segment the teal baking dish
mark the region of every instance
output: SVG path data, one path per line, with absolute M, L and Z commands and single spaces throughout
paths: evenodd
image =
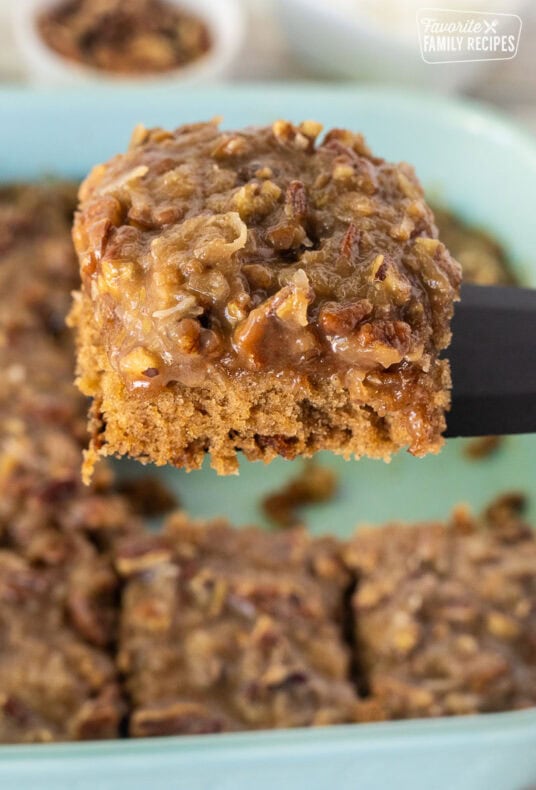
M 313 117 L 328 126 L 348 126 L 364 131 L 374 150 L 388 158 L 411 161 L 428 190 L 467 219 L 489 229 L 506 245 L 523 283 L 536 286 L 533 212 L 536 201 L 536 145 L 533 139 L 485 108 L 421 94 L 345 86 L 295 84 L 207 88 L 202 90 L 85 89 L 84 93 L 20 90 L 0 90 L 0 181 L 30 179 L 49 174 L 79 178 L 95 163 L 124 148 L 134 123 L 173 125 L 224 114 L 226 126 L 262 123 L 281 117 L 297 120 Z M 536 709 L 517 712 L 460 718 L 344 726 L 319 729 L 78 744 L 0 747 L 0 787 L 9 790 L 167 790 L 174 787 L 189 790 L 324 790 L 390 790 L 527 790 L 536 784 Z M 536 436 L 510 437 L 498 454 L 480 463 L 469 461 L 463 452 L 464 442 L 450 440 L 440 456 L 418 460 L 400 455 L 389 466 L 378 462 L 345 463 L 328 456 L 323 459 L 338 471 L 342 492 L 336 501 L 309 512 L 308 519 L 314 532 L 331 531 L 344 537 L 359 523 L 442 517 L 460 500 L 478 509 L 498 491 L 515 488 L 532 493 Z M 226 515 L 238 524 L 263 520 L 256 505 L 263 493 L 276 486 L 292 469 L 283 460 L 267 466 L 243 463 L 240 477 L 221 479 L 207 468 L 187 476 L 175 470 L 159 470 L 194 516 Z M 140 475 L 137 465 L 126 462 L 118 466 L 121 475 Z

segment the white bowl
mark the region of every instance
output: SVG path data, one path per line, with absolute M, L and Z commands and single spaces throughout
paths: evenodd
M 108 82 L 125 84 L 166 85 L 174 83 L 190 84 L 221 79 L 227 75 L 235 61 L 242 45 L 244 30 L 244 19 L 240 4 L 235 0 L 165 0 L 194 13 L 206 22 L 213 42 L 208 52 L 197 61 L 163 73 L 142 75 L 120 75 L 87 66 L 65 58 L 46 45 L 37 30 L 36 19 L 41 12 L 57 4 L 60 0 L 15 0 L 11 5 L 12 17 L 15 39 L 30 79 L 35 83 L 59 86 L 70 86 Z
M 360 0 L 276 0 L 275 4 L 282 29 L 294 54 L 319 75 L 327 75 L 437 90 L 448 93 L 479 80 L 494 63 L 486 61 L 432 64 L 425 63 L 421 57 L 414 6 L 433 6 L 456 9 L 457 3 L 452 0 L 403 4 L 407 0 L 400 0 L 402 12 L 415 19 L 415 37 L 398 35 L 390 19 L 380 22 L 380 17 L 366 12 Z M 519 11 L 530 0 L 504 0 L 504 11 Z M 406 28 L 413 22 L 407 17 Z

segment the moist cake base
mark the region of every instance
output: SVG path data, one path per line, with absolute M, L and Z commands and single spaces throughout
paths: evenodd
M 443 441 L 440 435 L 445 426 L 444 412 L 449 402 L 450 372 L 446 361 L 436 360 L 432 370 L 427 373 L 413 371 L 416 377 L 405 392 L 402 383 L 396 411 L 389 411 L 389 401 L 378 403 L 377 410 L 353 397 L 351 386 L 341 386 L 340 380 L 332 377 L 318 380 L 315 385 L 306 377 L 299 379 L 291 373 L 250 372 L 236 377 L 219 372 L 196 388 L 173 383 L 148 398 L 147 393 L 128 390 L 122 378 L 112 367 L 94 328 L 92 302 L 83 294 L 75 304 L 70 319 L 78 328 L 78 385 L 85 394 L 94 398 L 90 414 L 91 443 L 84 465 L 84 477 L 87 482 L 99 456 L 128 455 L 144 463 L 171 464 L 191 470 L 200 468 L 207 452 L 211 457 L 211 465 L 220 474 L 237 473 L 239 450 L 248 460 L 269 462 L 279 455 L 290 460 L 298 456 L 310 457 L 320 450 L 330 450 L 346 458 L 367 456 L 388 461 L 393 453 L 409 446 L 414 456 L 439 451 Z M 399 407 L 405 398 L 406 408 Z

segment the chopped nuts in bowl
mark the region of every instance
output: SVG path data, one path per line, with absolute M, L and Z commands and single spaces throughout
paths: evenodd
M 242 13 L 236 0 L 79 0 L 27 0 L 13 6 L 13 22 L 16 39 L 30 75 L 36 82 L 58 85 L 69 85 L 99 81 L 138 81 L 167 84 L 171 81 L 196 82 L 222 77 L 232 65 L 242 40 L 243 24 Z

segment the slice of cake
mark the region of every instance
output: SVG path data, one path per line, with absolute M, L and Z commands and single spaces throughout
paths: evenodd
M 119 728 L 125 709 L 110 648 L 115 635 L 115 612 L 114 597 L 117 593 L 117 580 L 110 563 L 98 556 L 92 546 L 80 536 L 68 540 L 58 535 L 54 544 L 44 527 L 40 551 L 34 541 L 31 560 L 17 551 L 0 548 L 0 743 L 41 742 L 114 738 L 119 736 Z
M 371 696 L 386 718 L 406 718 L 481 713 L 535 706 L 536 700 L 536 534 L 505 501 L 492 507 L 483 521 L 476 520 L 460 509 L 449 524 L 395 525 L 359 532 L 346 551 L 346 561 L 358 574 L 359 583 L 353 598 L 357 660 Z
M 450 384 L 448 361 L 437 358 L 450 341 L 449 324 L 460 281 L 460 269 L 438 238 L 434 220 L 411 166 L 390 164 L 372 155 L 360 135 L 334 128 L 318 141 L 321 125 L 309 121 L 297 126 L 279 120 L 270 127 L 221 132 L 215 122 L 184 126 L 174 131 L 136 129 L 130 151 L 94 168 L 82 186 L 73 235 L 81 266 L 82 290 L 77 294 L 70 321 L 78 330 L 79 387 L 93 398 L 90 450 L 86 461 L 86 477 L 97 455 L 129 455 L 144 462 L 198 468 L 208 451 L 214 468 L 222 474 L 236 472 L 238 450 L 250 459 L 291 458 L 327 449 L 346 456 L 387 458 L 403 447 L 418 457 L 441 448 Z
M 127 539 L 118 555 L 117 566 L 124 578 L 118 663 L 132 707 L 129 730 L 132 736 L 209 733 L 226 731 L 320 725 L 356 721 L 360 714 L 359 700 L 350 679 L 350 650 L 344 642 L 342 625 L 344 597 L 351 579 L 341 563 L 337 543 L 329 539 L 313 540 L 302 530 L 273 534 L 253 528 L 234 529 L 222 522 L 193 523 L 180 514 L 170 519 L 164 536 Z

